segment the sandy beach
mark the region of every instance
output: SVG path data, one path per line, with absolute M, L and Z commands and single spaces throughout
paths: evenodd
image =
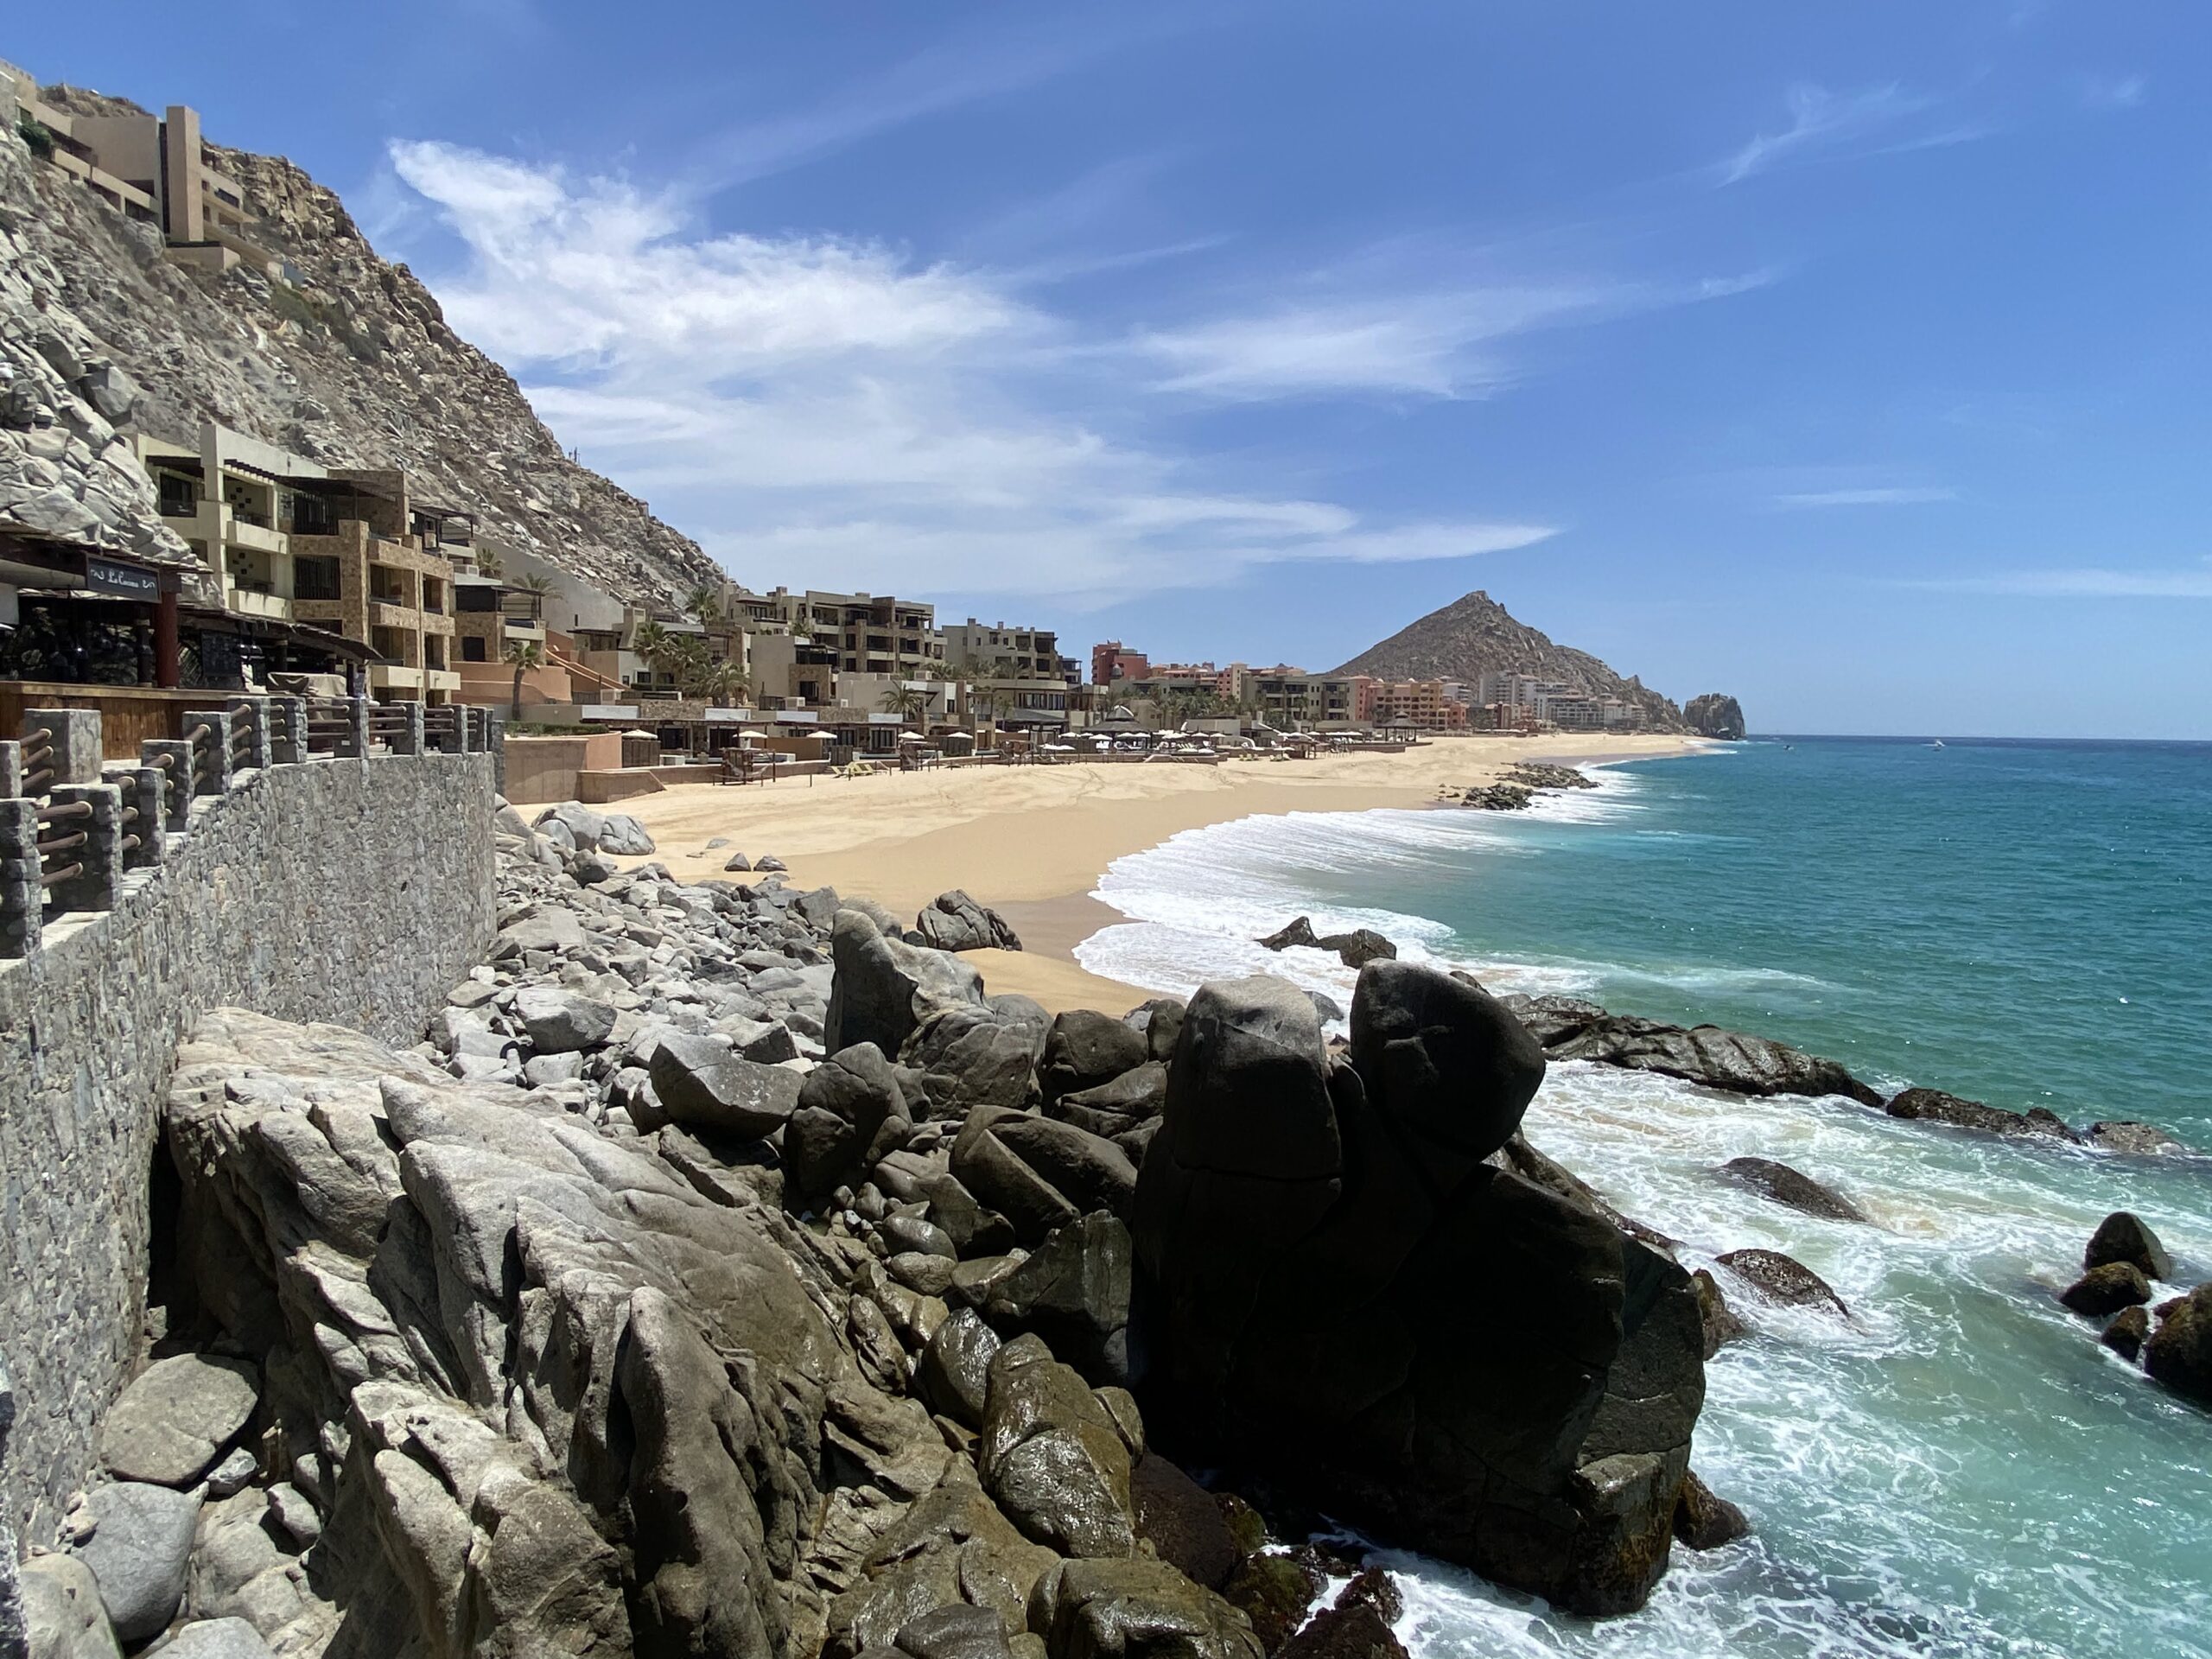
M 683 876 L 716 873 L 730 850 L 781 856 L 795 885 L 872 897 L 908 916 L 947 888 L 959 887 L 1004 913 L 1025 942 L 1024 951 L 972 953 L 991 990 L 1027 993 L 1053 1010 L 1078 1006 L 1122 1010 L 1147 993 L 1086 973 L 1072 959 L 1074 946 L 1120 916 L 1089 894 L 1113 860 L 1154 846 L 1182 831 L 1259 815 L 1415 807 L 1435 800 L 1440 789 L 1488 782 L 1516 760 L 1577 763 L 1685 753 L 1700 747 L 1696 739 L 1590 734 L 1529 739 L 1490 735 L 1439 739 L 1396 753 L 1328 754 L 1306 760 L 976 766 L 840 779 L 820 776 L 741 786 L 684 785 L 620 804 L 654 836 L 657 858 Z M 704 843 L 719 836 L 729 845 L 709 852 Z

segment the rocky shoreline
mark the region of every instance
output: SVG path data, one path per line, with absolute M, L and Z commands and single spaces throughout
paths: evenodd
M 868 900 L 796 887 L 757 855 L 706 880 L 607 859 L 632 826 L 566 806 L 532 823 L 501 810 L 498 943 L 408 1052 L 344 1030 L 219 1010 L 187 1039 L 163 1116 L 149 1366 L 107 1414 L 99 1482 L 22 1572 L 35 1653 L 88 1656 L 156 1640 L 189 1659 L 588 1652 L 890 1659 L 1389 1659 L 1401 1606 L 1388 1577 L 1311 1541 L 1314 1511 L 1590 1616 L 1641 1607 L 1678 1543 L 1717 1548 L 1748 1524 L 1689 1471 L 1707 1357 L 1743 1332 L 1719 1282 L 1524 1141 L 1518 1124 L 1550 1061 L 1581 1058 L 1662 1071 L 1742 1094 L 1838 1093 L 1885 1106 L 1840 1067 L 1751 1037 L 1629 1020 L 1566 998 L 1495 999 L 1468 978 L 1370 953 L 1339 1041 L 1309 995 L 1268 976 L 1217 983 L 1112 1017 L 994 995 L 952 944 L 1005 949 L 1012 931 L 966 894 L 948 894 L 907 925 Z M 1851 1313 L 1790 1258 L 1752 1250 L 1720 1263 L 1736 1294 Z M 1851 1200 L 1783 1166 L 1749 1159 L 1717 1173 L 1764 1201 L 1866 1225 Z M 2165 1309 L 2166 1351 L 2202 1343 L 2203 1288 Z
M 1456 792 L 1446 790 L 1441 799 L 1446 804 L 1487 810 L 1516 810 L 1527 809 L 1537 798 L 1548 793 L 1599 787 L 1595 779 L 1576 768 L 1541 762 L 1516 762 L 1504 769 L 1497 781 L 1470 786 Z

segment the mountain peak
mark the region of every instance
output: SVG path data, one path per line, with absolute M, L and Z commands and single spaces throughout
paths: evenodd
M 1623 677 L 1596 656 L 1555 643 L 1542 632 L 1516 620 L 1484 590 L 1476 589 L 1424 616 L 1334 670 L 1338 675 L 1368 675 L 1388 680 L 1452 679 L 1471 683 L 1488 672 L 1520 672 L 1566 683 L 1594 696 L 1618 698 L 1643 708 L 1652 728 L 1681 729 L 1682 710 L 1672 701 L 1646 688 L 1637 677 Z

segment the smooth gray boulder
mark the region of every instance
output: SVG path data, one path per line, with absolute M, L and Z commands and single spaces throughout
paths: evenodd
M 179 1355 L 156 1362 L 124 1389 L 102 1422 L 99 1439 L 101 1463 L 116 1479 L 184 1488 L 200 1480 L 245 1428 L 257 1405 L 261 1385 L 257 1370 L 245 1361 L 196 1354 Z
M 605 1045 L 611 1034 L 617 1017 L 613 1006 L 559 986 L 531 985 L 516 991 L 512 1007 L 513 1016 L 524 1030 L 534 1050 L 539 1054 L 559 1054 L 582 1052 Z
M 1037 1099 L 1036 1066 L 1042 1049 L 1040 1034 L 1026 1021 L 1007 1019 L 997 1008 L 963 1004 L 935 1010 L 915 1027 L 902 1052 L 902 1061 L 921 1072 L 932 1116 L 959 1120 L 977 1106 L 1023 1109 Z
M 918 914 L 914 931 L 918 937 L 916 942 L 926 947 L 950 952 L 990 949 L 1017 950 L 1023 949 L 1018 935 L 997 912 L 977 902 L 963 891 L 955 889 L 941 894 Z
M 162 1630 L 173 1618 L 182 1598 L 201 1500 L 201 1492 L 137 1482 L 122 1482 L 93 1489 L 87 1500 L 96 1529 L 74 1552 L 92 1571 L 117 1637 L 125 1643 L 144 1641 Z
M 640 855 L 655 852 L 657 843 L 635 817 L 624 814 L 610 814 L 603 819 L 594 850 L 620 856 Z
M 841 1186 L 855 1184 L 869 1168 L 905 1143 L 912 1126 L 894 1069 L 874 1045 L 863 1043 L 838 1051 L 804 1077 L 785 1134 L 783 1154 L 795 1194 L 816 1201 Z
M 542 833 L 549 833 L 555 825 L 566 834 L 571 849 L 585 851 L 597 850 L 608 820 L 605 816 L 591 808 L 574 800 L 548 807 L 533 820 L 533 826 Z
M 252 1624 L 242 1618 L 228 1616 L 182 1625 L 160 1651 L 166 1659 L 273 1659 L 270 1649 Z
M 1126 1214 L 1135 1192 L 1137 1170 L 1126 1154 L 1112 1142 L 1070 1124 L 1023 1112 L 980 1107 L 970 1113 L 952 1147 L 950 1173 L 981 1203 L 1008 1218 L 1017 1238 L 1026 1243 L 1041 1240 L 1048 1232 L 1095 1210 Z
M 957 1006 L 984 1007 L 982 975 L 951 954 L 918 948 L 885 937 L 866 915 L 849 908 L 836 913 L 831 929 L 831 955 L 835 972 L 824 1027 L 824 1046 L 832 1052 L 862 1043 L 873 1043 L 887 1056 L 899 1056 L 916 1027 L 938 1009 Z
M 93 1574 L 82 1560 L 70 1554 L 52 1554 L 28 1558 L 21 1565 L 20 1573 L 29 1659 L 119 1659 L 120 1649 Z
M 672 1033 L 661 1037 L 653 1050 L 648 1067 L 652 1092 L 667 1120 L 694 1132 L 741 1139 L 765 1137 L 782 1128 L 799 1104 L 805 1080 L 783 1066 L 763 1065 L 743 1058 L 716 1037 Z

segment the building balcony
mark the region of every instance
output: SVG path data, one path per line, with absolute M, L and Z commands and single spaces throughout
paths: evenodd
M 413 632 L 423 626 L 426 620 L 421 612 L 410 606 L 384 600 L 372 600 L 367 607 L 369 626 L 391 628 L 404 632 Z
M 229 586 L 225 589 L 226 607 L 238 615 L 278 620 L 294 620 L 293 601 L 283 595 L 258 591 L 251 588 Z
M 289 550 L 289 540 L 283 532 L 252 523 L 232 512 L 226 514 L 224 537 L 225 545 L 270 554 L 283 554 Z
M 402 664 L 372 664 L 367 666 L 367 681 L 372 690 L 418 690 L 423 689 L 425 671 Z M 458 676 L 450 676 L 457 687 Z
M 456 668 L 418 670 L 423 690 L 454 694 L 461 689 L 461 676 Z

